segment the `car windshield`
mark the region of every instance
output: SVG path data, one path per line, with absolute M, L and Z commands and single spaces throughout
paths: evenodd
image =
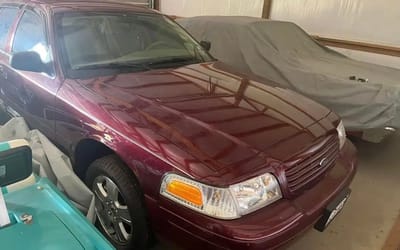
M 63 61 L 68 72 L 85 71 L 92 71 L 117 70 L 126 70 L 143 71 L 151 69 L 177 67 L 184 65 L 204 62 L 212 60 L 211 56 L 177 24 L 162 15 L 156 14 L 98 13 L 91 12 L 89 13 L 64 13 L 56 17 L 57 29 L 57 39 L 60 44 Z

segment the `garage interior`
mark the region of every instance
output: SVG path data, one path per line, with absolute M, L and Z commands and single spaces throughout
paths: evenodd
M 400 7 L 396 1 L 388 1 L 383 5 L 375 1 L 363 0 L 345 0 L 341 1 L 333 0 L 324 1 L 310 0 L 261 0 L 257 1 L 229 0 L 214 2 L 210 1 L 170 0 L 158 0 L 155 5 L 162 12 L 173 16 L 186 17 L 203 15 L 212 16 L 217 15 L 250 16 L 289 21 L 296 23 L 312 35 L 317 41 L 354 59 L 383 65 L 400 69 L 400 42 L 390 27 L 400 17 L 393 11 Z M 357 139 L 353 140 L 358 150 L 358 172 L 352 184 L 352 196 L 341 215 L 333 222 L 324 234 L 310 229 L 283 249 L 329 249 L 364 250 L 371 249 L 396 250 L 400 249 L 400 197 L 397 193 L 392 191 L 400 188 L 400 175 L 398 152 L 400 146 L 399 133 L 379 144 L 370 143 Z M 378 13 L 385 13 L 384 17 Z
M 203 17 L 212 19 L 217 16 L 248 17 L 252 17 L 271 20 L 292 22 L 300 27 L 312 37 L 313 41 L 328 48 L 330 53 L 334 54 L 338 51 L 348 59 L 368 63 L 372 63 L 369 67 L 376 65 L 385 66 L 384 74 L 393 79 L 396 75 L 390 76 L 391 72 L 396 72 L 400 74 L 400 40 L 396 30 L 396 25 L 400 20 L 400 2 L 395 0 L 388 0 L 383 3 L 379 1 L 369 0 L 269 0 L 221 0 L 217 1 L 205 0 L 145 0 L 141 1 L 125 0 L 106 0 L 112 2 L 136 5 L 155 10 L 167 16 L 170 20 L 174 20 L 182 26 L 185 26 L 179 21 L 187 18 L 198 17 Z M 279 246 L 279 249 L 296 250 L 334 250 L 338 249 L 347 250 L 400 250 L 400 196 L 398 192 L 400 189 L 400 160 L 399 156 L 400 148 L 400 132 L 393 124 L 383 126 L 385 134 L 375 136 L 376 128 L 368 128 L 370 140 L 366 140 L 368 134 L 361 131 L 347 133 L 347 138 L 355 145 L 357 152 L 357 170 L 354 178 L 350 185 L 351 191 L 351 195 L 344 200 L 342 205 L 344 209 L 336 207 L 332 213 L 338 210 L 338 214 L 331 223 L 327 222 L 328 226 L 324 232 L 320 232 L 314 229 L 312 225 L 297 232 L 295 236 L 291 236 L 289 241 Z M 54 162 L 64 166 L 68 171 L 62 173 L 55 169 L 51 170 L 57 173 L 53 176 L 48 174 L 43 176 L 48 178 L 57 185 L 80 211 L 84 211 L 84 214 L 91 223 L 94 223 L 95 211 L 94 200 L 91 195 L 92 193 L 81 186 L 84 184 L 79 181 L 88 182 L 85 178 L 86 172 L 80 168 L 78 172 L 73 166 L 77 159 L 66 160 L 62 152 L 70 150 L 60 146 L 58 150 L 47 145 L 54 141 L 53 137 L 49 140 L 43 138 L 41 134 L 37 135 L 29 132 L 23 122 L 19 120 L 16 122 L 25 129 L 22 137 L 20 127 L 6 135 L 0 135 L 0 140 L 12 140 L 11 134 L 25 138 L 26 134 L 32 136 L 27 139 L 30 145 L 33 149 L 33 157 L 37 156 L 38 145 L 48 146 L 48 151 L 56 152 L 57 156 L 65 160 L 64 162 L 53 160 L 45 153 L 39 156 L 39 158 L 47 159 L 49 166 Z M 85 148 L 91 149 L 88 159 L 81 159 L 79 166 L 96 163 L 96 155 L 109 155 L 118 148 L 117 144 L 129 142 L 132 138 L 123 137 L 119 140 L 114 140 L 112 136 L 121 135 L 121 133 L 106 129 L 100 124 L 91 124 L 82 120 L 78 120 L 82 123 L 79 133 L 84 134 L 88 126 L 96 129 L 100 128 L 105 131 L 105 136 L 98 134 L 92 137 L 103 143 L 108 141 L 113 144 L 115 148 L 104 147 L 89 142 L 81 144 L 73 150 Z M 195 148 L 195 143 L 190 141 L 188 138 L 184 138 L 176 128 L 160 121 L 157 116 L 162 114 L 160 107 L 164 100 L 153 98 L 158 101 L 149 101 L 146 95 L 149 88 L 144 90 L 139 88 L 140 94 L 140 98 L 134 100 L 141 105 L 139 109 L 147 109 L 149 104 L 154 105 L 153 109 L 160 108 L 153 117 L 141 111 L 131 111 L 136 108 L 131 106 L 125 107 L 124 111 L 128 110 L 134 114 L 138 113 L 150 121 L 151 126 L 160 126 L 158 131 L 164 132 L 172 138 L 177 140 L 181 139 L 187 148 Z M 360 123 L 367 123 L 371 120 L 381 115 L 386 117 L 387 113 L 391 115 L 400 115 L 387 109 L 392 108 L 400 111 L 400 99 L 395 103 L 387 104 L 388 101 L 380 96 L 370 99 L 376 101 L 380 113 L 376 114 L 378 111 L 374 110 L 369 117 L 369 110 L 365 110 L 361 107 L 364 113 Z M 158 235 L 150 235 L 151 243 L 149 248 L 136 248 L 139 249 L 164 250 L 179 250 L 190 249 L 181 246 L 166 236 Z M 154 178 L 159 175 L 163 178 L 168 174 L 163 175 L 159 173 L 169 168 L 160 163 L 163 159 L 160 157 L 148 160 L 143 152 L 144 165 L 132 157 L 127 158 L 134 164 L 138 164 L 143 169 L 149 164 L 160 165 L 162 170 L 148 173 L 148 178 Z M 104 91 L 102 94 L 113 91 L 102 87 L 102 81 L 116 85 L 120 84 L 113 82 L 120 77 L 117 77 L 104 80 L 107 76 L 100 75 L 91 82 L 83 80 L 79 82 L 79 78 L 75 78 L 73 84 L 84 84 L 93 85 L 96 90 Z M 232 77 L 237 80 L 241 86 L 238 89 L 235 98 L 241 98 L 245 95 L 243 90 L 255 82 L 241 79 L 241 74 L 236 75 L 229 73 L 221 73 L 219 68 L 209 76 L 210 81 L 215 75 L 220 73 L 226 77 Z M 365 89 L 371 90 L 381 83 L 374 83 L 375 79 L 358 75 L 350 75 L 350 80 L 355 81 L 355 84 L 366 85 L 370 83 L 373 87 Z M 177 128 L 184 130 L 189 130 L 190 125 L 199 127 L 203 126 L 210 130 L 215 125 L 205 125 L 204 121 L 200 119 L 191 117 L 187 118 L 194 124 L 185 124 Z M 20 114 L 12 109 L 10 110 L 5 106 L 2 100 L 0 104 L 5 110 L 0 116 L 1 124 L 5 124 L 9 120 L 10 116 L 20 116 Z M 201 70 L 196 71 L 190 68 L 196 74 L 193 78 L 186 76 L 187 72 L 174 72 L 174 77 L 178 76 L 185 80 L 202 79 Z M 156 143 L 152 144 L 146 141 L 151 149 L 146 151 L 151 151 L 158 146 L 162 149 L 154 149 L 154 152 L 163 151 L 162 145 L 167 143 L 157 137 Z M 62 121 L 61 127 L 66 131 L 74 129 L 72 125 L 70 127 L 67 123 L 73 120 L 67 110 L 64 114 L 67 118 Z M 138 145 L 143 141 L 149 139 L 142 134 L 148 128 L 141 128 L 138 137 L 133 139 L 141 142 L 135 142 L 134 145 Z M 126 98 L 130 98 L 127 93 L 120 100 L 110 97 L 109 99 L 121 106 L 126 105 Z M 11 220 L 6 226 L 2 225 L 2 216 L 0 213 L 0 240 L 3 228 L 11 228 L 13 223 L 18 223 Z M 325 79 L 331 77 L 335 80 L 337 76 L 325 75 L 322 73 L 311 79 Z M 82 100 L 93 93 L 82 87 Z M 76 176 L 67 180 L 63 179 L 67 174 L 71 174 L 71 169 L 74 169 Z M 228 139 L 234 136 L 226 136 L 227 132 L 221 130 L 216 134 L 221 137 L 225 135 Z M 9 53 L 3 52 L 0 38 L 0 55 L 12 56 Z M 170 112 L 180 118 L 188 114 L 182 115 L 183 112 L 177 115 L 178 111 L 175 110 Z M 10 191 L 4 192 L 5 187 L 0 186 L 5 196 L 5 203 L 7 204 L 7 195 Z M 169 200 L 164 197 L 168 201 L 162 204 L 167 206 L 176 201 L 173 199 Z M 116 246 L 114 243 L 115 249 L 127 249 L 124 244 Z M 188 212 L 184 209 L 176 211 L 183 211 L 189 213 L 197 213 L 201 210 L 196 207 L 195 211 Z M 3 196 L 0 196 L 0 212 L 4 213 L 2 205 Z M 163 77 L 168 78 L 161 73 L 157 76 L 159 81 L 164 81 Z M 131 186 L 140 186 L 141 182 L 136 179 Z M 251 71 L 251 76 L 256 77 L 257 81 L 262 78 L 255 73 Z M 165 187 L 165 190 L 158 190 L 157 195 L 162 196 L 162 191 L 167 192 L 169 188 Z M 210 52 L 213 56 L 213 42 L 205 40 L 201 42 L 211 42 L 211 48 Z M 154 204 L 159 204 L 155 200 L 151 211 L 162 211 L 156 209 Z M 161 214 L 153 220 L 155 221 L 161 219 L 166 214 Z M 103 222 L 98 221 L 95 224 L 98 228 L 102 226 Z M 82 189 L 78 190 L 73 187 L 64 186 L 67 185 L 75 185 Z M 74 97 L 80 105 L 85 105 L 83 101 L 79 102 L 79 98 Z M 38 166 L 40 172 L 45 172 L 48 170 Z M 110 205 L 110 211 L 120 209 Z M 121 202 L 121 207 L 128 207 L 127 203 Z M 207 47 L 207 43 L 199 43 L 203 48 Z M 391 98 L 400 91 L 392 91 Z M 2 177 L 2 167 L 0 163 L 0 181 Z M 7 243 L 8 248 L 20 250 L 18 247 L 14 248 Z M 347 100 L 352 98 L 353 93 L 346 96 Z M 145 70 L 151 71 L 152 69 L 146 65 Z M 237 143 L 244 146 L 248 141 Z M 306 100 L 304 106 L 312 105 Z M 52 3 L 50 0 L 38 0 L 39 2 L 43 1 Z M 248 107 L 253 108 L 257 105 L 249 104 Z M 115 111 L 115 114 L 122 111 L 115 109 L 111 113 Z M 3 66 L 0 65 L 1 74 L 3 74 Z M 326 91 L 328 92 L 335 87 L 331 86 Z M 225 89 L 221 93 L 225 94 L 229 92 Z M 352 93 L 351 87 L 345 90 Z M 147 213 L 142 214 L 142 217 L 148 217 Z M 175 159 L 170 160 L 167 164 L 171 164 Z M 68 1 L 84 2 L 86 1 L 70 0 Z M 5 47 L 11 51 L 11 45 Z M 10 124 L 10 129 L 14 128 L 14 124 Z M 199 131 L 199 135 L 206 133 L 203 131 Z M 134 176 L 142 170 L 128 176 Z M 12 208 L 14 200 L 8 206 Z M 207 230 L 213 227 L 211 222 Z M 347 125 L 345 121 L 344 126 L 347 132 Z M 163 90 L 156 90 L 153 92 L 163 92 Z M 132 64 L 127 67 L 138 67 Z M 346 115 L 352 113 L 345 110 Z M 331 126 L 339 126 L 343 122 Z M 82 203 L 76 202 L 76 199 L 81 200 Z M 0 19 L 0 31 L 2 30 L 1 21 Z M 325 158 L 318 164 L 322 165 Z M 31 222 L 22 221 L 26 224 L 30 224 Z M 349 110 L 354 107 L 349 104 Z M 174 123 L 169 116 L 169 122 Z M 175 152 L 178 156 L 178 149 L 172 149 L 177 151 Z M 213 220 L 219 218 L 210 216 Z M 180 230 L 190 230 L 183 227 Z M 267 108 L 265 107 L 262 112 L 266 112 Z M 181 163 L 176 159 L 175 164 Z M 181 81 L 177 84 L 185 85 Z M 70 92 L 65 91 L 67 97 Z M 281 89 L 281 86 L 272 88 Z M 385 91 L 376 91 L 380 94 Z M 276 232 L 277 235 L 281 234 L 283 232 Z M 194 33 L 192 36 L 198 40 Z M 317 88 L 316 92 L 323 90 Z M 231 139 L 236 142 L 238 138 Z M 85 196 L 84 198 L 79 198 L 80 195 Z M 218 225 L 213 228 L 218 230 Z M 95 106 L 98 104 L 92 103 L 90 104 Z M 168 111 L 174 108 L 168 107 Z M 80 112 L 86 115 L 86 111 Z M 70 136 L 76 136 L 72 132 Z M 162 185 L 166 185 L 163 179 Z M 231 249 L 228 245 L 225 249 Z M 149 79 L 143 78 L 145 82 Z M 0 151 L 0 158 L 1 160 L 2 154 Z M 176 222 L 167 221 L 172 224 Z M 337 142 L 340 144 L 340 137 Z M 146 147 L 139 147 L 141 150 Z M 369 96 L 366 92 L 364 96 Z M 299 103 L 303 99 L 299 98 Z M 354 103 L 358 103 L 353 98 Z M 155 137 L 155 133 L 150 135 Z M 121 194 L 117 194 L 117 199 Z M 105 182 L 109 181 L 106 177 Z M 28 76 L 34 73 L 30 72 Z M 68 99 L 64 97 L 63 101 Z M 343 111 L 343 105 L 340 110 Z M 112 236 L 108 235 L 106 239 Z M 9 42 L 12 43 L 11 37 Z M 275 84 L 274 80 L 270 81 Z M 0 63 L 4 63 L 1 59 Z M 364 70 L 368 70 L 367 66 Z M 242 89 L 243 93 L 239 93 Z M 328 117 L 326 114 L 324 119 Z M 107 105 L 104 105 L 106 110 Z M 1 145 L 0 150 L 3 150 Z M 35 162 L 33 168 L 35 169 Z

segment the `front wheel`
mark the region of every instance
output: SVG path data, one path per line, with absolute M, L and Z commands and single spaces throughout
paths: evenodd
M 91 189 L 95 197 L 96 225 L 99 229 L 116 248 L 121 250 L 130 249 L 146 249 L 148 240 L 149 231 L 145 211 L 139 186 L 133 175 L 121 160 L 115 155 L 109 155 L 94 161 L 89 168 L 86 177 L 86 183 Z

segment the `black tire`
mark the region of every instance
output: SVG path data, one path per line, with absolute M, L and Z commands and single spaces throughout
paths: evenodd
M 93 162 L 88 169 L 86 176 L 86 185 L 95 193 L 96 203 L 96 225 L 106 238 L 119 250 L 134 249 L 147 249 L 149 237 L 149 228 L 143 203 L 143 196 L 139 186 L 133 174 L 123 162 L 115 155 L 110 155 L 101 158 Z M 113 185 L 117 187 L 116 191 Z M 131 222 L 129 225 L 129 218 Z

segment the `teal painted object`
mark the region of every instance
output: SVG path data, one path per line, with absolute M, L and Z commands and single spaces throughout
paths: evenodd
M 8 142 L 3 142 L 1 143 L 0 144 L 0 151 L 4 151 L 10 149 L 10 146 Z
M 1 249 L 25 250 L 30 249 L 53 250 L 97 249 L 102 250 L 115 249 L 97 230 L 50 181 L 45 178 L 36 177 L 36 184 L 24 188 L 4 194 L 4 197 L 9 211 L 12 224 L 6 227 L 0 229 L 0 235 Z M 24 223 L 21 218 L 24 214 L 31 215 L 33 220 L 29 223 Z

